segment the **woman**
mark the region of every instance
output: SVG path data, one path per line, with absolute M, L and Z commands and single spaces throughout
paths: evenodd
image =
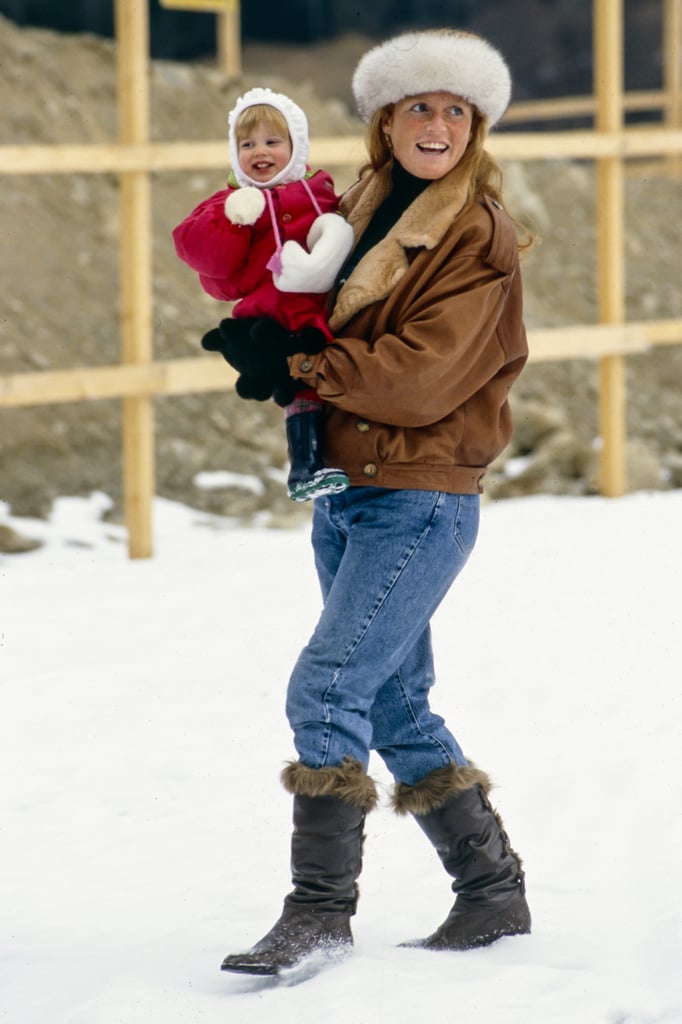
M 502 116 L 510 97 L 510 76 L 502 56 L 481 38 L 446 30 L 407 33 L 370 50 L 360 61 L 352 81 L 359 112 L 368 125 L 370 164 L 340 204 L 355 233 L 356 245 L 341 273 L 330 325 L 335 341 L 319 354 L 298 353 L 287 361 L 292 376 L 314 389 L 328 404 L 326 461 L 344 468 L 352 486 L 344 493 L 316 501 L 311 537 L 325 604 L 318 625 L 294 668 L 287 693 L 287 712 L 299 760 L 286 766 L 281 779 L 293 798 L 292 888 L 277 924 L 249 952 L 225 957 L 224 970 L 268 974 L 295 965 L 311 952 L 343 953 L 353 944 L 349 921 L 356 908 L 365 814 L 376 804 L 376 788 L 367 773 L 370 749 L 378 751 L 396 780 L 391 803 L 399 814 L 411 813 L 439 854 L 457 897 L 444 922 L 428 937 L 408 944 L 430 949 L 464 950 L 531 930 L 521 864 L 488 800 L 489 777 L 469 762 L 442 719 L 431 711 L 427 697 L 434 680 L 429 621 L 474 548 L 485 468 L 506 445 L 512 432 L 507 394 L 527 359 L 515 227 L 500 203 L 499 172 L 483 146 L 487 130 Z

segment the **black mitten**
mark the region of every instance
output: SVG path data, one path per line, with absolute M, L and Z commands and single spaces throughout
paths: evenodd
M 219 352 L 233 368 L 241 372 L 250 372 L 253 368 L 253 344 L 250 334 L 250 328 L 256 322 L 256 318 L 246 318 L 240 319 L 226 318 L 221 321 L 218 327 L 205 334 L 201 341 L 201 345 L 205 350 Z
M 276 320 L 269 318 L 258 318 L 251 322 L 250 334 L 256 345 L 262 347 L 263 352 L 282 355 L 287 357 L 303 351 L 308 354 L 317 354 L 323 350 L 327 342 L 324 332 L 318 328 L 311 326 L 305 326 L 298 332 L 290 331 L 280 325 Z
M 251 399 L 259 401 L 264 401 L 270 399 L 273 395 L 273 391 L 275 386 L 272 378 L 259 377 L 241 374 L 237 379 L 235 385 L 235 389 L 240 398 L 247 399 Z
M 221 321 L 220 326 L 204 335 L 201 342 L 203 348 L 208 351 L 220 352 L 226 360 L 239 374 L 236 384 L 236 392 L 241 398 L 265 401 L 271 397 L 275 385 L 274 376 L 259 357 L 249 331 L 256 318 L 232 319 L 228 318 Z
M 289 376 L 287 380 L 275 384 L 272 395 L 273 400 L 282 407 L 289 405 L 294 399 L 299 390 L 301 390 L 303 386 L 301 382 L 295 380 Z
M 241 398 L 263 401 L 274 395 L 278 404 L 285 405 L 292 401 L 300 385 L 290 377 L 287 357 L 300 352 L 315 354 L 323 350 L 327 342 L 324 331 L 312 326 L 303 327 L 300 332 L 289 331 L 272 318 L 252 318 L 223 319 L 217 328 L 204 335 L 201 343 L 204 350 L 220 352 L 225 359 L 239 374 L 235 389 Z
M 272 318 L 258 318 L 252 324 L 250 330 L 255 360 L 262 372 L 270 372 L 273 383 L 273 398 L 280 406 L 286 406 L 291 402 L 302 385 L 289 375 L 288 356 L 301 352 L 312 354 L 322 351 L 327 342 L 324 331 L 312 326 L 306 326 L 299 332 L 289 331 Z
M 311 326 L 306 326 L 301 329 L 299 333 L 299 345 L 292 354 L 300 352 L 310 355 L 317 354 L 324 350 L 328 342 L 324 332 L 318 328 Z

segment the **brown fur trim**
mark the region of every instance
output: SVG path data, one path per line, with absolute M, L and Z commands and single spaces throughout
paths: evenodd
M 290 794 L 302 796 L 334 796 L 346 803 L 359 807 L 367 813 L 377 804 L 378 796 L 374 781 L 367 775 L 362 764 L 354 759 L 346 757 L 341 765 L 314 769 L 299 762 L 290 762 L 284 769 L 281 776 L 282 785 Z
M 470 177 L 457 165 L 446 175 L 430 184 L 410 205 L 382 239 L 364 255 L 338 293 L 329 322 L 330 329 L 336 334 L 358 312 L 372 303 L 384 299 L 390 294 L 410 266 L 405 249 L 420 248 L 433 249 L 442 239 L 466 204 Z M 391 166 L 387 165 L 376 172 L 361 179 L 349 190 L 347 202 L 340 204 L 357 238 L 362 234 L 375 211 L 391 190 Z
M 395 812 L 402 815 L 409 813 L 423 815 L 441 806 L 448 798 L 477 785 L 481 786 L 486 796 L 493 785 L 488 775 L 471 764 L 460 766 L 452 763 L 442 768 L 437 769 L 412 786 L 397 782 L 390 801 Z

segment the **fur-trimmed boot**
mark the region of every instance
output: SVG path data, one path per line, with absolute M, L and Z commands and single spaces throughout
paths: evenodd
M 435 848 L 448 874 L 455 879 L 451 889 L 458 895 L 446 919 L 434 933 L 423 939 L 407 942 L 402 945 L 436 950 L 464 950 L 488 945 L 502 937 L 530 933 L 531 918 L 525 895 L 525 883 L 521 860 L 511 848 L 501 820 L 487 799 L 491 784 L 488 775 L 472 766 L 459 766 L 454 764 L 435 771 L 412 787 L 399 782 L 393 794 L 394 809 L 400 814 L 411 813 Z
M 342 469 L 326 467 L 323 462 L 325 415 L 323 408 L 291 414 L 286 417 L 285 422 L 290 462 L 290 470 L 287 483 L 288 495 L 293 501 L 302 502 L 326 495 L 341 493 L 349 487 L 349 478 Z
M 248 953 L 227 955 L 221 970 L 271 976 L 295 966 L 314 952 L 332 960 L 350 951 L 353 941 L 349 920 L 356 910 L 358 894 L 356 881 L 361 871 L 364 820 L 366 813 L 377 803 L 376 787 L 359 762 L 348 758 L 340 766 L 312 769 L 300 763 L 288 764 L 282 775 L 283 786 L 294 795 L 291 858 L 293 890 L 285 899 L 282 914 L 271 930 Z

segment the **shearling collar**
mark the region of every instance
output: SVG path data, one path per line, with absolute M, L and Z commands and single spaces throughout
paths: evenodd
M 387 298 L 410 265 L 405 250 L 416 248 L 432 249 L 439 243 L 466 203 L 468 180 L 459 167 L 455 167 L 449 174 L 428 186 L 410 205 L 381 241 L 365 254 L 338 293 L 329 324 L 331 331 L 337 331 L 362 309 L 374 302 Z M 389 164 L 357 182 L 341 199 L 341 209 L 359 239 L 369 223 L 374 212 L 391 191 L 391 165 Z

